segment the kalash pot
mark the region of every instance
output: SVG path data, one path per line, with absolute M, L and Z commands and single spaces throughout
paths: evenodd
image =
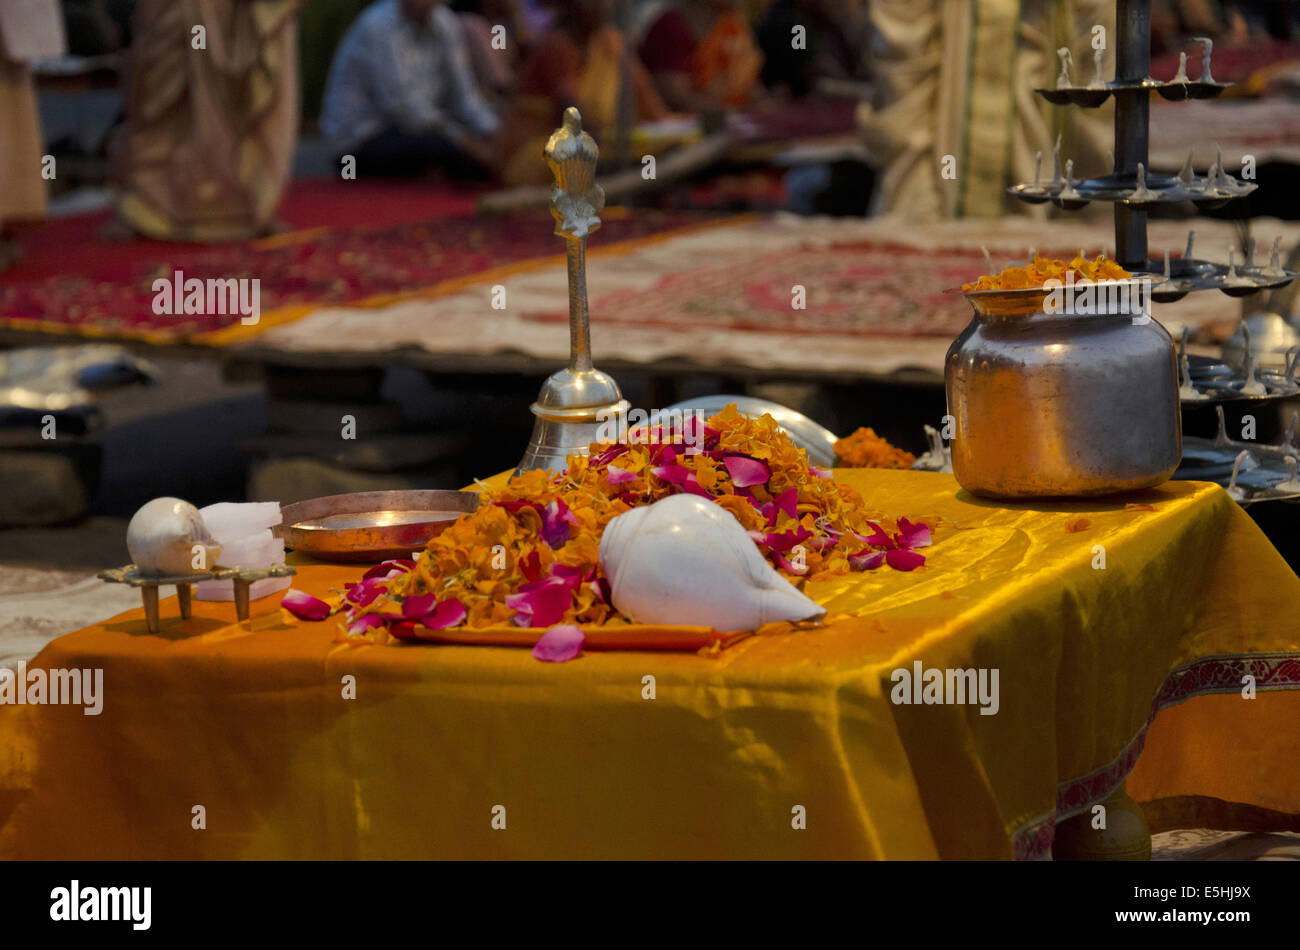
M 1086 296 L 1078 284 L 1050 291 L 1045 287 L 967 292 L 976 316 L 948 350 L 945 375 L 949 412 L 954 418 L 952 455 L 954 476 L 973 495 L 1004 498 L 1101 495 L 1150 487 L 1168 480 L 1181 460 L 1181 439 L 1176 350 L 1169 333 L 1149 315 L 1150 284 L 1142 280 L 1098 282 Z

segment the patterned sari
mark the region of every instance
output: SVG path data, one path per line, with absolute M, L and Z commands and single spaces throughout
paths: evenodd
M 869 16 L 880 40 L 873 64 L 877 87 L 875 100 L 859 109 L 859 123 L 868 147 L 881 169 L 873 213 L 902 210 L 919 218 L 998 217 L 1010 213 L 1043 213 L 1042 206 L 1029 206 L 1005 195 L 1005 187 L 1034 177 L 1035 151 L 1043 151 L 1043 178 L 1052 176 L 1052 145 L 1061 134 L 1063 159 L 1074 159 L 1076 177 L 1100 174 L 1112 142 L 1113 104 L 1090 110 L 1055 108 L 1033 92 L 1034 87 L 1054 87 L 1059 68 L 1056 50 L 1064 45 L 1073 51 L 1075 82 L 1090 82 L 1094 70 L 1089 27 L 1104 24 L 1110 43 L 1104 67 L 1107 78 L 1113 75 L 1114 4 L 1106 0 L 872 0 Z M 955 179 L 939 174 L 945 155 L 955 158 Z
M 301 0 L 140 0 L 135 16 L 136 28 L 126 100 L 127 124 L 121 145 L 119 214 L 136 230 L 154 238 L 198 242 L 239 240 L 265 233 L 288 180 L 298 128 L 295 14 Z M 206 49 L 193 49 L 194 24 L 205 25 Z
M 0 228 L 9 222 L 42 220 L 47 212 L 46 182 L 42 175 L 42 157 L 44 149 L 32 78 L 28 65 L 30 60 L 62 54 L 65 46 L 62 18 L 55 0 L 7 0 L 0 8 Z

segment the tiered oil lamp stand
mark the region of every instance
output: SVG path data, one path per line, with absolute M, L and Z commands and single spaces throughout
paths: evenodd
M 1171 260 L 1168 250 L 1157 260 L 1148 251 L 1147 214 L 1157 205 L 1189 201 L 1200 209 L 1213 209 L 1256 191 L 1256 183 L 1238 180 L 1225 169 L 1221 152 L 1203 177 L 1195 172 L 1191 153 L 1177 176 L 1155 175 L 1148 170 L 1150 93 L 1171 101 L 1216 98 L 1231 84 L 1214 80 L 1211 65 L 1213 41 L 1205 36 L 1195 38 L 1202 45 L 1200 76 L 1192 80 L 1187 73 L 1187 53 L 1181 53 L 1178 73 L 1167 81 L 1150 77 L 1150 0 L 1116 0 L 1115 78 L 1107 83 L 1103 76 L 1105 49 L 1095 52 L 1092 82 L 1078 86 L 1071 77 L 1072 60 L 1068 48 L 1058 49 L 1062 67 L 1055 88 L 1034 90 L 1053 104 L 1096 108 L 1113 96 L 1115 103 L 1113 168 L 1107 176 L 1076 181 L 1072 161 L 1062 166 L 1058 139 L 1051 182 L 1041 181 L 1041 154 L 1034 181 L 1009 187 L 1009 193 L 1028 203 L 1052 202 L 1065 210 L 1075 210 L 1095 200 L 1114 205 L 1115 259 L 1128 271 L 1152 278 L 1151 299 L 1162 304 L 1176 301 L 1192 291 L 1216 289 L 1232 297 L 1244 297 L 1287 285 L 1300 274 L 1289 268 L 1300 255 L 1298 248 L 1284 266 L 1279 240 L 1274 240 L 1268 264 L 1256 265 L 1253 240 L 1237 259 L 1237 248 L 1228 248 L 1225 263 L 1195 258 L 1192 231 L 1182 257 Z M 1173 477 L 1211 480 L 1224 484 L 1239 503 L 1300 498 L 1300 483 L 1296 482 L 1295 426 L 1284 430 L 1277 445 L 1231 441 L 1224 432 L 1223 405 L 1256 414 L 1263 402 L 1292 398 L 1299 392 L 1300 328 L 1288 324 L 1285 313 L 1260 312 L 1243 321 L 1224 351 L 1235 365 L 1186 354 L 1186 330 L 1180 350 L 1180 398 L 1184 421 L 1212 406 L 1219 412 L 1219 432 L 1216 438 L 1182 435 L 1182 464 Z
M 1251 250 L 1239 267 L 1230 251 L 1227 264 L 1194 259 L 1190 239 L 1187 254 L 1179 259 L 1152 260 L 1147 250 L 1147 211 L 1158 204 L 1190 201 L 1200 208 L 1211 209 L 1255 191 L 1257 185 L 1236 179 L 1223 168 L 1221 156 L 1203 178 L 1194 173 L 1191 154 L 1178 176 L 1151 175 L 1148 166 L 1150 93 L 1155 92 L 1170 101 L 1214 98 L 1231 84 L 1214 81 L 1211 70 L 1212 41 L 1204 37 L 1200 78 L 1188 79 L 1184 52 L 1178 74 L 1166 82 L 1150 77 L 1150 0 L 1117 0 L 1115 80 L 1104 83 L 1102 76 L 1104 50 L 1096 51 L 1094 80 L 1086 86 L 1071 82 L 1069 50 L 1061 49 L 1062 69 L 1055 88 L 1035 90 L 1052 104 L 1096 108 L 1112 96 L 1115 100 L 1114 165 L 1110 175 L 1075 182 L 1071 162 L 1061 174 L 1059 144 L 1052 181 L 1019 184 L 1008 189 L 1013 196 L 1030 203 L 1052 202 L 1069 211 L 1096 200 L 1114 204 L 1116 260 L 1129 271 L 1166 278 L 1153 288 L 1153 300 L 1170 303 L 1195 290 L 1218 289 L 1234 297 L 1285 285 L 1298 274 L 1282 267 L 1276 243 L 1268 266 L 1256 267 Z

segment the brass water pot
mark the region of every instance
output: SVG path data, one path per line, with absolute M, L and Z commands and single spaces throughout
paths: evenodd
M 976 316 L 948 349 L 945 372 L 948 409 L 953 418 L 952 466 L 958 482 L 974 495 L 1005 498 L 1102 495 L 1150 487 L 1168 480 L 1181 460 L 1181 437 L 1176 350 L 1169 333 L 1149 315 L 1149 300 L 1135 288 L 1120 301 L 1101 289 L 1087 304 L 1049 298 L 1046 288 L 968 292 Z

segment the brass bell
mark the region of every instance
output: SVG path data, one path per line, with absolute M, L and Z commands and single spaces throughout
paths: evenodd
M 582 130 L 580 112 L 571 106 L 564 112 L 563 125 L 549 138 L 543 154 L 555 178 L 551 203 L 556 233 L 566 240 L 569 301 L 570 365 L 548 377 L 531 409 L 536 419 L 530 443 L 514 474 L 536 469 L 562 471 L 569 455 L 587 453 L 589 445 L 604 434 L 622 432 L 622 420 L 629 407 L 613 377 L 592 367 L 585 257 L 586 237 L 601 225 L 596 212 L 604 205 L 604 190 L 594 182 L 598 148 L 590 135 Z

